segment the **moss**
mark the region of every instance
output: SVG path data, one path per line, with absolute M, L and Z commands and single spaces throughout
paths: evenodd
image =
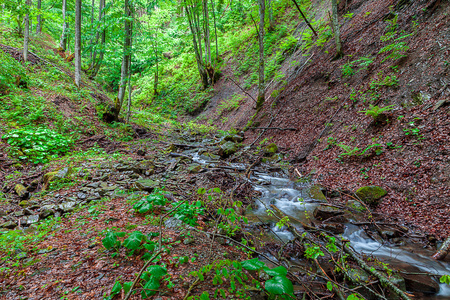
M 265 153 L 268 154 L 274 154 L 278 152 L 278 148 L 276 144 L 274 143 L 273 143 L 269 144 L 269 145 L 265 147 Z
M 53 171 L 55 172 L 50 172 L 45 174 L 43 178 L 44 186 L 48 186 L 48 185 L 54 178 L 58 173 L 58 171 Z
M 356 192 L 356 196 L 363 201 L 369 204 L 377 204 L 379 199 L 380 199 L 387 194 L 387 191 L 380 187 L 376 186 L 367 186 L 359 188 Z
M 322 202 L 326 202 L 326 198 L 322 191 L 320 186 L 319 185 L 315 185 L 311 187 L 309 191 L 311 198 Z

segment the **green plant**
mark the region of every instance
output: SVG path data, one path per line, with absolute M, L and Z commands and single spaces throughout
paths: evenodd
M 378 54 L 387 53 L 389 54 L 382 60 L 382 63 L 389 59 L 395 60 L 406 56 L 408 56 L 404 53 L 411 48 L 405 43 L 407 42 L 398 42 L 387 45 L 379 50 Z M 400 41 L 399 40 L 404 38 L 408 36 L 405 36 L 394 40 L 396 41 Z
M 338 144 L 338 146 L 342 148 L 344 152 L 339 155 L 339 157 L 346 156 L 353 156 L 358 154 L 358 153 L 361 149 L 357 147 L 353 147 L 346 145 L 342 143 Z
M 411 135 L 420 136 L 420 129 L 417 127 L 416 127 L 414 122 L 410 122 L 409 125 L 412 128 L 404 128 L 403 130 L 405 135 Z
M 396 105 L 392 105 L 388 106 L 382 108 L 377 106 L 369 105 L 369 109 L 364 111 L 357 111 L 360 113 L 365 113 L 366 116 L 370 116 L 373 117 L 374 120 L 376 120 L 378 116 L 386 111 L 392 110 L 395 106 Z
M 16 156 L 20 159 L 27 159 L 36 164 L 39 163 L 45 163 L 52 159 L 57 158 L 59 154 L 67 152 L 73 143 L 71 140 L 47 128 L 38 128 L 27 127 L 20 129 L 15 129 L 2 136 L 2 139 L 7 139 L 8 144 L 12 146 L 8 149 L 13 156 Z
M 442 283 L 446 283 L 444 284 L 450 285 L 450 275 L 444 275 L 440 277 L 440 282 Z
M 155 206 L 163 206 L 167 203 L 167 199 L 162 195 L 160 191 L 155 191 L 157 192 L 154 192 L 148 196 L 143 198 L 138 201 L 133 205 L 133 209 L 142 214 L 153 210 Z
M 197 225 L 197 221 L 198 215 L 200 215 L 204 214 L 204 207 L 202 207 L 202 205 L 201 201 L 195 201 L 195 202 L 191 204 L 187 203 L 184 203 L 179 206 L 175 212 L 174 217 L 180 220 L 189 225 L 193 226 Z
M 370 84 L 370 88 L 372 89 L 376 89 L 380 86 L 386 86 L 390 87 L 393 86 L 397 86 L 399 81 L 396 75 L 389 76 L 389 75 L 387 76 L 383 79 L 381 79 L 382 74 L 379 74 L 380 79 L 378 80 L 373 80 Z

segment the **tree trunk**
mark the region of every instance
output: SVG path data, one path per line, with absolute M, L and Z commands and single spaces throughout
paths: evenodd
M 67 29 L 66 14 L 67 4 L 67 0 L 62 0 L 62 7 L 63 21 L 63 25 L 61 37 L 60 42 L 60 50 L 62 51 L 66 51 L 67 43 Z
M 103 5 L 102 5 L 104 0 L 100 0 L 99 5 L 98 25 L 95 30 L 96 31 L 95 42 L 93 40 L 92 43 L 96 46 L 93 52 L 91 52 L 91 64 L 89 69 L 94 70 L 96 63 L 97 55 L 97 51 L 98 43 L 100 35 L 99 31 L 101 22 L 102 20 L 102 15 Z
M 269 31 L 273 31 L 274 29 L 274 22 L 273 13 L 272 0 L 267 0 L 267 7 L 269 15 Z
M 202 0 L 203 4 L 203 8 L 204 28 L 204 34 L 205 52 L 206 60 L 205 62 L 208 67 L 211 65 L 211 58 L 210 39 L 209 18 L 208 4 L 208 0 Z
M 115 118 L 117 121 L 124 100 L 126 83 L 128 75 L 129 69 L 129 64 L 131 53 L 131 36 L 132 30 L 131 25 L 129 20 L 131 17 L 131 9 L 130 5 L 129 0 L 125 0 L 125 15 L 126 19 L 124 23 L 124 29 L 125 35 L 124 42 L 123 57 L 121 71 L 121 77 L 119 85 L 118 97 L 115 104 Z
M 81 1 L 83 0 L 76 0 L 75 7 L 75 42 L 74 51 L 75 57 L 74 55 L 75 65 L 75 85 L 80 88 L 81 82 Z
M 258 0 L 259 8 L 259 13 L 260 17 L 259 26 L 258 38 L 259 42 L 259 71 L 258 94 L 256 107 L 258 111 L 263 105 L 265 100 L 265 96 L 264 91 L 265 91 L 264 82 L 264 30 L 265 8 L 265 0 Z
M 337 57 L 342 57 L 343 55 L 340 37 L 340 30 L 338 18 L 337 5 L 337 0 L 332 0 L 332 24 L 334 32 L 336 47 Z
M 91 29 L 93 32 L 94 28 L 94 14 L 95 0 L 92 0 L 91 5 Z M 93 62 L 93 58 L 94 52 L 92 48 L 91 48 L 90 53 L 90 57 L 91 61 L 92 62 Z M 92 34 L 90 41 L 91 47 L 92 47 L 93 43 L 94 45 L 94 35 Z M 98 34 L 97 36 L 97 41 L 98 39 Z M 91 62 L 91 66 L 92 64 Z
M 308 26 L 312 31 L 316 37 L 318 36 L 317 32 L 314 29 L 300 8 L 296 1 L 297 0 L 292 0 L 294 3 L 296 7 L 300 13 L 302 17 Z
M 101 49 L 100 51 L 99 58 L 96 62 L 90 77 L 92 79 L 96 76 L 100 68 L 104 55 L 104 48 L 106 41 L 106 30 L 104 27 L 101 34 Z M 104 22 L 105 14 L 103 10 L 105 6 L 105 0 L 100 0 L 100 5 L 99 22 L 102 21 Z M 96 59 L 96 52 L 95 50 L 94 55 L 94 62 Z M 105 24 L 102 25 L 105 26 Z
M 40 34 L 42 30 L 41 18 L 41 14 L 39 13 L 37 17 L 37 23 L 36 30 L 36 34 Z M 37 3 L 37 8 L 40 12 L 41 8 L 41 0 L 38 0 Z
M 212 9 L 213 15 L 214 25 L 215 39 L 216 57 L 216 61 L 217 61 L 219 57 L 218 44 L 217 29 L 216 20 L 215 7 L 214 0 L 211 0 Z
M 440 260 L 444 260 L 450 251 L 450 235 L 444 242 L 439 251 L 435 253 L 432 257 L 433 259 Z
M 27 11 L 27 12 L 24 18 L 24 42 L 23 57 L 25 62 L 28 61 L 28 56 L 29 36 L 29 31 L 30 33 L 29 26 L 29 12 Z M 31 0 L 27 0 L 26 2 L 27 10 L 31 10 Z
M 156 58 L 156 68 L 154 76 L 154 97 L 158 95 L 158 87 L 159 73 L 158 75 L 159 70 L 158 51 L 157 36 L 157 32 L 155 29 L 155 42 L 153 43 L 154 49 L 154 54 Z
M 129 123 L 129 121 L 131 113 L 131 96 L 132 92 L 131 87 L 132 89 L 131 82 L 131 73 L 129 70 L 128 75 L 128 95 L 127 108 L 126 123 Z M 131 70 L 131 60 L 130 58 L 128 69 Z

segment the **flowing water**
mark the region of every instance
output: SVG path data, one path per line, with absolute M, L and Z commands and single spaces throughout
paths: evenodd
M 270 175 L 262 172 L 255 172 L 251 178 L 251 181 L 255 190 L 260 192 L 261 194 L 256 201 L 258 207 L 250 212 L 250 216 L 256 217 L 259 220 L 272 223 L 271 228 L 278 238 L 284 241 L 293 239 L 293 235 L 288 231 L 280 229 L 275 226 L 275 220 L 267 215 L 266 211 L 269 206 L 274 205 L 287 215 L 303 222 L 308 223 L 313 214 L 314 209 L 321 203 L 311 197 L 309 191 L 310 183 L 296 183 L 278 174 L 274 175 Z M 410 243 L 406 246 L 402 247 L 381 243 L 372 239 L 366 235 L 363 229 L 349 223 L 345 225 L 345 230 L 343 237 L 349 240 L 351 245 L 356 252 L 371 255 L 386 263 L 390 266 L 408 270 L 408 266 L 423 272 L 435 275 L 439 277 L 446 274 L 450 274 L 450 264 L 445 262 L 436 261 L 430 258 L 431 252 L 423 249 L 421 245 Z M 425 299 L 450 299 L 450 286 L 441 283 L 439 293 L 428 297 Z M 208 158 L 200 155 L 191 151 L 189 155 L 193 156 L 193 160 L 201 164 L 208 164 Z M 235 167 L 242 167 L 242 165 L 232 165 Z

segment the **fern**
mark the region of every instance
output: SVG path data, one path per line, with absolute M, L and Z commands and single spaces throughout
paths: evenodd
M 357 111 L 360 113 L 365 113 L 366 116 L 371 116 L 375 119 L 382 113 L 386 111 L 392 110 L 394 107 L 394 105 L 392 105 L 380 108 L 381 107 L 370 105 L 368 110 L 362 111 Z

